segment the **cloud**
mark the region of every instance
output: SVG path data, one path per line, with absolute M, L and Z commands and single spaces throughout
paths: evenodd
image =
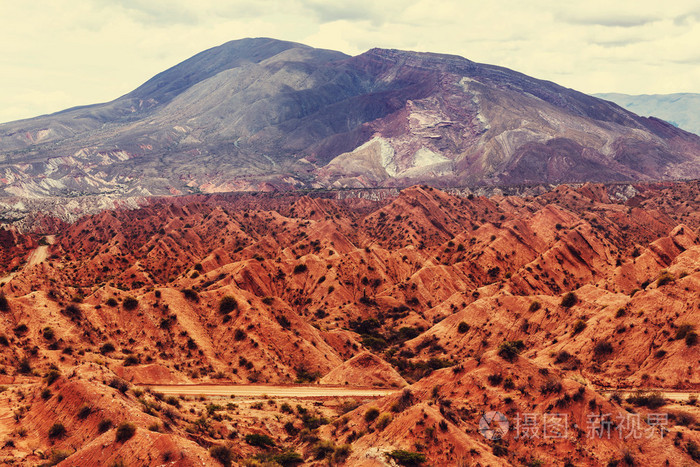
M 203 50 L 234 39 L 267 36 L 358 55 L 373 46 L 461 55 L 474 61 L 504 66 L 586 92 L 620 91 L 629 93 L 700 92 L 700 72 L 695 44 L 700 43 L 700 11 L 695 0 L 676 0 L 664 3 L 629 0 L 589 0 L 583 3 L 548 0 L 498 0 L 477 3 L 472 0 L 385 0 L 381 2 L 320 0 L 103 0 L 53 0 L 49 2 L 0 2 L 0 43 L 9 44 L 0 55 L 0 121 L 59 110 L 74 105 L 108 101 L 130 91 L 154 75 Z

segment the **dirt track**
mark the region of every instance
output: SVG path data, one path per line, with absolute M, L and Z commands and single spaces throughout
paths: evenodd
M 41 262 L 45 261 L 48 256 L 48 252 L 49 248 L 55 241 L 55 235 L 47 235 L 45 238 L 48 244 L 39 246 L 29 254 L 26 265 L 22 269 L 26 269 L 41 263 Z M 4 277 L 0 278 L 0 282 L 8 283 L 19 271 L 16 271 Z
M 311 386 L 277 386 L 255 385 L 153 385 L 148 387 L 154 391 L 169 395 L 175 395 L 231 396 L 248 398 L 265 396 L 287 398 L 343 397 L 381 397 L 399 391 L 399 389 L 381 389 Z

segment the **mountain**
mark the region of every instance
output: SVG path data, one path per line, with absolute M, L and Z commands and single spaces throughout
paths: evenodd
M 700 174 L 700 138 L 655 118 L 642 118 L 609 102 L 501 67 L 476 63 L 456 56 L 378 49 L 373 49 L 355 57 L 289 42 L 262 38 L 233 41 L 203 52 L 158 75 L 134 91 L 108 103 L 75 108 L 50 115 L 0 125 L 0 194 L 21 199 L 5 203 L 4 211 L 21 211 L 25 199 L 65 197 L 78 209 L 87 195 L 99 195 L 96 205 L 154 195 L 251 190 L 283 190 L 296 188 L 401 187 L 420 182 L 449 186 L 697 178 Z
M 700 135 L 700 94 L 686 93 L 642 95 L 632 95 L 616 93 L 600 93 L 593 96 L 613 102 L 630 111 L 642 116 L 654 116 L 667 121 L 687 131 Z
M 398 449 L 427 457 L 423 465 L 693 465 L 698 459 L 700 409 L 691 397 L 700 391 L 698 327 L 700 320 L 700 182 L 561 186 L 535 196 L 461 196 L 424 185 L 410 187 L 384 199 L 334 198 L 328 193 L 233 193 L 152 199 L 139 209 L 105 211 L 44 232 L 55 236 L 0 229 L 0 464 L 37 465 L 69 458 L 62 465 L 222 465 L 213 459 L 228 451 L 239 465 L 270 465 L 281 454 L 295 451 L 299 461 L 282 464 L 338 465 L 392 465 L 387 458 Z M 246 396 L 235 386 L 231 398 L 199 396 L 197 391 L 235 384 L 282 385 L 296 389 L 302 383 L 340 391 L 379 386 L 394 392 L 378 398 Z M 530 428 L 543 434 L 545 414 L 568 418 L 568 430 L 556 438 L 519 436 L 523 414 L 534 414 Z M 501 443 L 484 438 L 479 430 L 480 416 L 490 410 L 502 412 L 512 424 Z M 603 414 L 610 419 L 610 437 L 592 435 L 603 426 Z M 190 392 L 179 398 L 149 384 Z

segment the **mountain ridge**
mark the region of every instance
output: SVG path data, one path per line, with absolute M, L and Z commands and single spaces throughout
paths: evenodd
M 480 64 L 458 56 L 375 48 L 357 56 L 266 38 L 235 40 L 203 52 L 151 78 L 135 90 L 107 103 L 70 109 L 47 116 L 0 125 L 0 198 L 82 197 L 88 194 L 118 199 L 204 192 L 381 187 L 404 187 L 419 183 L 448 186 L 684 179 L 700 177 L 700 138 L 657 119 L 639 117 L 617 105 L 498 66 Z

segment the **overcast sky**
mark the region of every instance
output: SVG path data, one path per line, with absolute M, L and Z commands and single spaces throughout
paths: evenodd
M 585 0 L 492 0 L 488 1 L 454 0 L 55 0 L 14 1 L 0 0 L 0 122 L 39 115 L 78 105 L 108 101 L 125 94 L 159 72 L 203 50 L 234 39 L 267 36 L 355 54 L 373 47 L 393 48 L 457 54 L 479 62 L 501 65 L 586 92 L 662 93 L 700 92 L 700 0 Z

